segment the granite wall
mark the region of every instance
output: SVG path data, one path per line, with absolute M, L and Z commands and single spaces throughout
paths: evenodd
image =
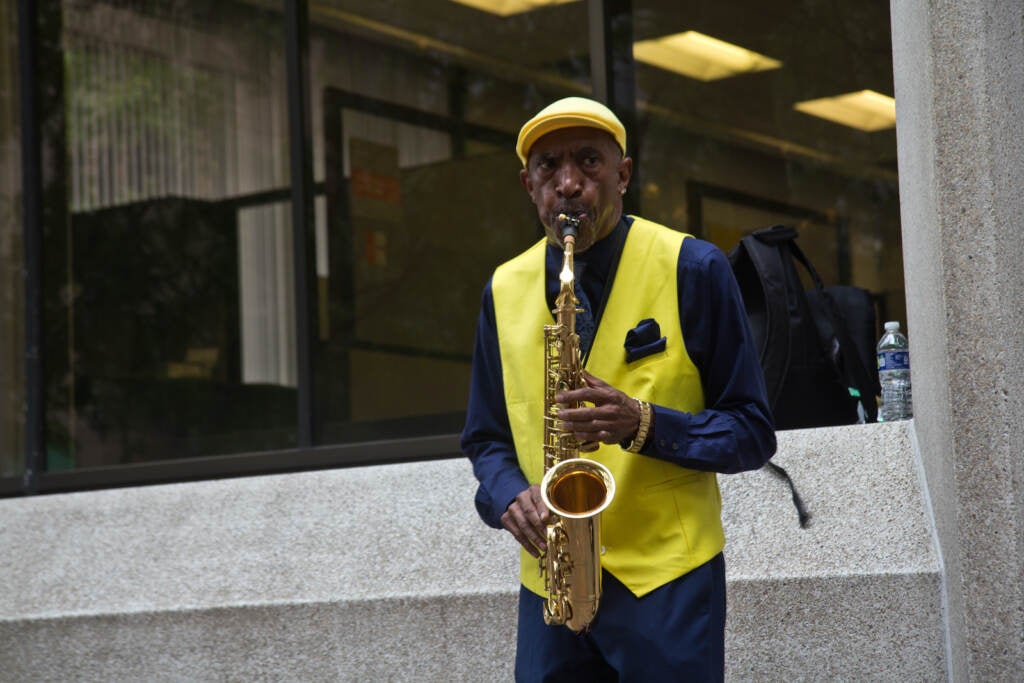
M 419 681 L 510 681 L 515 641 L 517 550 L 509 535 L 484 527 L 473 510 L 474 481 L 466 460 L 428 462 L 0 500 L 0 656 L 2 681 L 414 680 Z M 729 592 L 727 676 L 734 681 L 856 679 L 942 680 L 946 671 L 940 564 L 913 444 L 912 422 L 780 433 L 779 463 L 792 474 L 813 516 L 810 528 L 800 529 L 785 483 L 764 471 L 722 477 Z
M 892 0 L 892 15 L 902 227 L 916 429 L 942 555 L 953 680 L 1002 681 L 1024 680 L 1024 381 L 1024 197 L 1024 4 L 983 0 Z

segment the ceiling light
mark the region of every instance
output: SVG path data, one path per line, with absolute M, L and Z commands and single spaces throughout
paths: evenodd
M 541 7 L 563 4 L 577 0 L 452 0 L 452 1 L 500 16 L 507 16 L 537 9 Z
M 793 108 L 804 113 L 867 132 L 882 130 L 894 127 L 896 122 L 895 100 L 891 97 L 871 90 L 862 91 L 796 103 Z
M 711 81 L 746 73 L 775 69 L 781 67 L 781 62 L 744 48 L 695 31 L 688 31 L 634 43 L 634 58 L 639 61 L 703 81 Z

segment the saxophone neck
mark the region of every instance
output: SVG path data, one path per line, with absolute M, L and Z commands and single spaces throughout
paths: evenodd
M 574 284 L 574 252 L 575 238 L 571 235 L 565 237 L 564 242 L 563 263 L 559 278 L 563 288 L 567 285 L 572 288 Z
M 561 322 L 566 322 L 562 317 L 568 317 L 571 309 L 571 319 L 574 319 L 577 301 L 574 294 L 574 250 L 576 238 L 579 232 L 579 226 L 584 214 L 574 215 L 567 215 L 561 212 L 557 217 L 558 234 L 561 236 L 563 245 L 563 265 L 559 275 L 560 283 L 560 288 L 556 303 L 556 308 L 554 312 Z
M 574 268 L 574 252 L 575 236 L 567 235 L 564 239 L 563 265 L 559 275 L 560 285 L 559 293 L 556 299 L 554 312 L 558 321 L 563 324 L 575 319 L 576 306 L 578 302 L 574 293 L 574 283 L 575 279 Z

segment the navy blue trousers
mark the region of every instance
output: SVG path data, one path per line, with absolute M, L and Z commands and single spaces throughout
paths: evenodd
M 577 635 L 565 626 L 547 626 L 543 619 L 543 599 L 523 587 L 520 591 L 515 679 L 518 683 L 562 682 L 600 683 L 618 681 L 625 683 L 685 682 L 690 681 L 709 682 L 722 681 L 724 677 L 724 634 L 726 610 L 725 558 L 720 554 L 704 565 L 640 598 L 635 597 L 624 585 L 607 572 L 603 572 L 603 589 L 598 614 L 588 631 Z

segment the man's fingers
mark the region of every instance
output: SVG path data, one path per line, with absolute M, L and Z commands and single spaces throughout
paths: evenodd
M 546 549 L 546 544 L 544 538 L 531 525 L 520 523 L 513 521 L 505 522 L 503 517 L 503 523 L 519 544 L 535 557 L 539 556 L 540 552 Z
M 586 452 L 592 452 L 597 450 L 600 443 L 605 443 L 609 444 L 618 443 L 621 439 L 616 438 L 615 432 L 607 430 L 598 430 L 594 431 L 576 431 L 572 433 L 581 443 L 580 450 Z
M 565 430 L 571 431 L 580 441 L 597 441 L 610 444 L 619 442 L 634 433 L 639 420 L 639 411 L 634 400 L 626 404 L 610 404 L 596 408 L 563 409 L 557 414 Z
M 620 404 L 629 398 L 626 395 L 598 378 L 584 372 L 585 386 L 559 393 L 555 398 L 557 402 L 566 404 L 577 403 L 589 403 L 597 407 Z
M 506 527 L 516 540 L 528 553 L 534 557 L 539 557 L 541 552 L 545 549 L 545 544 L 543 544 L 535 534 L 530 534 L 524 533 L 517 528 L 513 528 L 506 525 Z
M 502 524 L 530 554 L 536 557 L 546 548 L 546 523 L 549 515 L 539 495 L 539 486 L 535 485 L 519 494 L 501 517 Z
M 590 373 L 584 371 L 583 376 L 587 386 L 560 393 L 556 398 L 557 403 L 580 406 L 558 410 L 558 419 L 562 421 L 564 428 L 570 431 L 582 442 L 599 442 L 609 444 L 619 443 L 634 434 L 639 423 L 639 408 L 636 401 Z M 594 449 L 589 445 L 583 450 L 589 452 Z

